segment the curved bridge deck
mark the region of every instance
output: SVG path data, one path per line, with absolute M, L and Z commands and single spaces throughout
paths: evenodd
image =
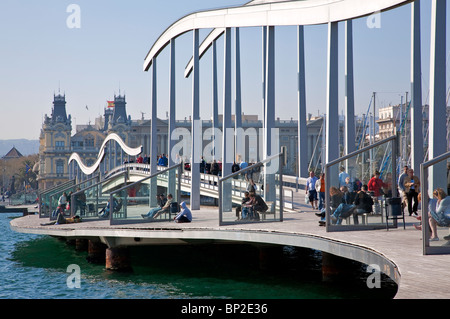
M 406 217 L 406 231 L 401 226 L 395 229 L 340 232 L 326 232 L 325 227 L 318 226 L 318 218 L 310 208 L 300 204 L 299 212 L 287 212 L 283 222 L 245 224 L 224 226 L 218 226 L 218 210 L 214 207 L 202 207 L 200 211 L 193 211 L 193 222 L 189 224 L 179 224 L 171 222 L 153 222 L 131 225 L 110 225 L 108 220 L 89 221 L 75 224 L 40 226 L 47 219 L 41 219 L 35 214 L 11 220 L 11 226 L 13 230 L 20 232 L 77 238 L 78 237 L 106 237 L 116 245 L 137 245 L 136 238 L 140 239 L 139 244 L 149 245 L 154 244 L 184 244 L 195 241 L 228 241 L 277 244 L 313 248 L 370 264 L 378 264 L 382 270 L 399 283 L 399 289 L 396 297 L 401 299 L 432 298 L 450 298 L 450 278 L 446 276 L 450 255 L 422 255 L 422 247 L 421 232 L 415 230 L 412 224 L 417 222 L 413 217 Z

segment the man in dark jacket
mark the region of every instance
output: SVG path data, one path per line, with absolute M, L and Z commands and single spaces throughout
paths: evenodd
M 367 193 L 368 189 L 368 185 L 363 185 L 360 192 L 358 192 L 354 201 L 356 208 L 353 212 L 354 222 L 354 224 L 358 224 L 358 215 L 361 215 L 365 213 L 369 213 L 372 212 L 372 205 L 374 204 L 371 196 Z

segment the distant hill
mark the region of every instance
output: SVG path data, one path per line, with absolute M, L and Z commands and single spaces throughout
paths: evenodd
M 39 140 L 16 139 L 12 139 L 10 140 L 0 140 L 0 158 L 4 156 L 14 147 L 23 155 L 26 156 L 36 154 L 39 152 Z

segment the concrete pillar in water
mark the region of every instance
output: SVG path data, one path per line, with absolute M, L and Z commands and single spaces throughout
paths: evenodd
M 105 261 L 105 254 L 106 246 L 103 242 L 90 240 L 88 242 L 88 254 L 87 261 L 91 263 L 104 263 Z
M 127 247 L 111 247 L 106 249 L 106 261 L 105 266 L 107 270 L 122 271 L 130 271 L 131 269 L 130 260 L 130 256 L 129 251 Z
M 88 240 L 86 239 L 81 238 L 77 238 L 75 241 L 75 249 L 78 251 L 86 251 L 88 248 Z

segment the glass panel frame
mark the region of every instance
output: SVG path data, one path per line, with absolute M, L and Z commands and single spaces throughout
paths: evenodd
M 267 222 L 283 222 L 284 195 L 283 186 L 283 175 L 282 170 L 285 158 L 285 154 L 282 149 L 282 152 L 227 176 L 219 179 L 218 187 L 219 199 L 219 226 Z M 259 201 L 262 199 L 267 206 L 267 210 L 263 212 L 256 210 L 258 213 L 249 205 L 243 205 L 251 199 L 244 199 L 245 192 L 248 191 L 250 179 L 256 183 L 255 200 Z M 265 189 L 261 185 L 266 186 Z
M 348 231 L 397 228 L 397 219 L 402 218 L 405 227 L 404 216 L 393 215 L 388 203 L 392 203 L 388 196 L 394 199 L 398 197 L 397 186 L 397 171 L 396 173 L 398 155 L 397 140 L 397 136 L 391 136 L 340 158 L 327 163 L 324 170 L 325 174 L 325 212 L 326 232 L 344 231 Z M 345 172 L 350 171 L 351 187 L 355 185 L 354 181 L 357 179 L 362 183 L 356 185 L 360 188 L 363 184 L 367 184 L 375 170 L 379 170 L 381 174 L 386 174 L 383 183 L 390 194 L 386 195 L 376 194 L 369 192 L 374 202 L 371 213 L 353 214 L 354 210 L 349 211 L 351 206 L 343 206 L 339 208 L 340 200 L 331 211 L 332 199 L 330 194 L 330 190 L 334 185 L 334 193 L 337 189 L 341 189 L 339 174 L 340 167 L 344 167 Z M 338 194 L 334 199 L 339 198 Z M 366 158 L 370 159 L 366 163 Z M 354 197 L 359 195 L 352 194 Z
M 50 195 L 48 197 L 49 206 L 50 210 L 50 215 L 46 217 L 48 217 L 52 220 L 56 220 L 57 216 L 56 213 L 54 216 L 53 211 L 58 207 L 58 201 L 61 195 L 66 191 L 67 195 L 75 193 L 78 187 L 83 188 L 87 187 L 90 183 L 96 183 L 100 177 L 97 175 L 90 178 L 82 181 L 75 185 L 75 179 L 73 184 L 71 183 L 64 183 L 65 187 L 63 188 L 59 188 L 54 192 Z M 69 204 L 70 209 L 64 213 L 67 216 L 72 216 L 71 209 L 73 204 L 70 197 L 67 201 Z
M 108 215 L 111 225 L 116 225 L 129 224 L 170 221 L 177 215 L 180 210 L 181 188 L 181 180 L 183 173 L 183 162 L 175 165 L 132 183 L 110 193 L 108 204 L 108 208 L 113 206 L 113 213 Z M 160 212 L 156 214 L 160 209 L 158 209 L 156 197 L 159 193 L 157 189 L 159 186 L 167 189 L 166 196 L 171 193 L 173 198 L 172 203 L 177 202 L 166 212 Z M 171 178 L 175 178 L 176 184 L 172 185 L 168 182 Z M 152 211 L 152 216 L 147 215 Z M 154 216 L 156 218 L 146 218 Z
M 76 184 L 76 181 L 77 180 L 73 179 L 53 187 L 40 193 L 39 194 L 39 218 L 47 218 L 51 217 L 52 208 L 51 206 L 50 197 L 58 193 L 62 195 L 63 191 L 64 190 Z
M 98 214 L 99 208 L 105 207 L 109 199 L 109 193 L 106 195 L 102 195 L 104 191 L 103 188 L 104 185 L 110 183 L 112 178 L 104 179 L 93 184 L 84 187 L 80 187 L 80 190 L 73 193 L 71 199 L 70 213 L 70 217 L 74 217 L 78 211 L 79 208 L 80 212 L 80 217 L 84 220 L 99 220 Z M 128 172 L 125 170 L 113 176 L 114 179 L 122 178 L 125 182 Z M 81 202 L 79 197 L 83 193 L 85 196 L 84 203 Z M 101 204 L 103 199 L 104 204 Z M 78 184 L 75 189 L 80 185 Z

